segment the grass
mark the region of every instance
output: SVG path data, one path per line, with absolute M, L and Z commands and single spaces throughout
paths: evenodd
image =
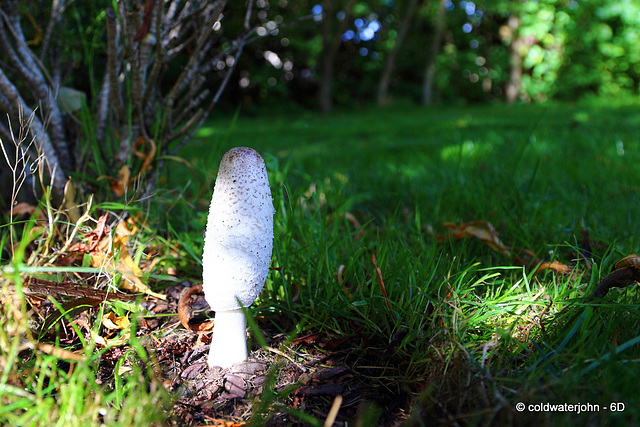
M 296 116 L 218 118 L 210 122 L 180 155 L 191 164 L 175 163 L 162 185 L 166 189 L 147 209 L 151 226 L 130 253 L 138 253 L 160 243 L 174 252 L 163 257 L 164 269 L 177 268 L 183 276 L 198 280 L 202 230 L 221 153 L 233 146 L 249 145 L 261 152 L 267 161 L 276 210 L 273 265 L 283 269 L 272 273 L 251 312 L 272 328 L 290 336 L 319 331 L 337 338 L 350 338 L 352 370 L 388 390 L 401 387 L 414 396 L 407 423 L 518 424 L 640 424 L 640 408 L 637 390 L 640 332 L 637 288 L 613 289 L 602 302 L 589 301 L 588 296 L 619 259 L 640 249 L 640 231 L 637 219 L 640 140 L 637 136 L 640 120 L 637 105 L 597 104 L 509 106 L 426 109 L 404 106 L 343 112 L 325 119 L 306 112 Z M 68 425 L 86 425 L 98 420 L 108 425 L 145 425 L 162 420 L 162 405 L 170 401 L 152 371 L 153 359 L 134 338 L 122 360 L 135 359 L 125 381 L 97 385 L 95 365 L 101 356 L 88 341 L 81 361 L 66 361 L 42 352 L 24 353 L 36 343 L 28 335 L 20 301 L 6 310 L 0 358 L 5 368 L 0 384 L 0 421 L 14 425 L 43 425 L 62 418 Z M 538 273 L 475 239 L 447 240 L 443 222 L 464 223 L 476 220 L 491 221 L 506 246 L 533 250 L 540 259 L 576 265 L 581 274 L 570 278 L 550 271 Z M 552 412 L 537 404 L 599 404 L 607 410 Z M 585 250 L 584 233 L 590 237 L 589 269 L 575 253 Z M 384 297 L 372 259 L 374 252 L 388 297 Z M 27 257 L 12 260 L 13 267 L 31 265 Z M 525 412 L 516 411 L 516 402 L 526 403 Z M 134 409 L 141 421 L 133 424 Z M 75 384 L 89 384 L 80 392 Z M 286 402 L 288 396 L 271 396 Z M 364 367 L 375 363 L 375 372 Z

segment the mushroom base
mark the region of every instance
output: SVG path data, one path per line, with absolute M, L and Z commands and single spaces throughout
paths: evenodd
M 216 312 L 212 338 L 208 360 L 208 365 L 210 368 L 217 366 L 224 368 L 231 367 L 234 363 L 238 363 L 246 360 L 248 356 L 246 338 L 246 320 L 245 315 L 242 309 L 235 309 L 237 310 L 221 311 Z

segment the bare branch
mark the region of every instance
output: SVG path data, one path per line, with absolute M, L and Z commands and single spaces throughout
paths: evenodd
M 124 108 L 120 96 L 120 92 L 118 88 L 118 48 L 117 44 L 118 36 L 118 31 L 115 12 L 110 8 L 106 9 L 107 42 L 108 46 L 107 57 L 107 72 L 110 86 L 109 93 L 112 105 L 118 117 L 124 117 Z
M 200 33 L 195 47 L 183 71 L 170 91 L 165 102 L 165 118 L 169 121 L 170 127 L 172 123 L 173 107 L 176 96 L 185 86 L 191 80 L 196 69 L 196 62 L 207 39 L 213 30 L 213 25 L 218 20 L 226 1 L 218 0 L 208 10 L 208 17 L 204 25 L 204 30 Z
M 44 57 L 49 51 L 49 46 L 55 26 L 60 22 L 60 18 L 63 13 L 69 6 L 73 1 L 73 0 L 66 4 L 65 5 L 65 0 L 52 0 L 51 11 L 48 23 L 44 34 L 42 40 L 40 55 L 39 59 L 43 63 L 45 62 Z
M 23 115 L 30 116 L 30 120 L 28 128 L 37 145 L 47 159 L 51 166 L 48 172 L 50 176 L 52 188 L 57 200 L 62 200 L 66 178 L 61 170 L 58 155 L 48 135 L 45 131 L 43 124 L 30 108 L 26 104 L 19 94 L 17 89 L 11 82 L 1 69 L 0 71 L 0 91 L 5 95 L 12 106 L 14 111 L 18 111 Z
M 11 113 L 12 112 L 12 108 L 9 101 L 6 97 L 1 91 L 0 93 L 0 109 L 5 112 L 7 113 Z
M 250 19 L 254 1 L 253 0 L 249 0 L 247 6 L 244 23 L 244 30 L 245 32 L 249 30 L 250 28 Z
M 142 132 L 147 138 L 144 117 L 144 107 L 142 103 L 143 84 L 146 72 L 146 59 L 148 51 L 148 46 L 145 50 L 145 44 L 143 40 L 137 41 L 137 36 L 141 26 L 143 26 L 143 18 L 142 11 L 138 6 L 130 16 L 131 17 L 126 26 L 123 25 L 123 32 L 126 42 L 127 53 L 130 59 L 131 71 L 129 74 L 131 78 L 131 98 L 133 105 L 133 109 L 134 128 Z M 147 0 L 146 4 L 148 4 L 154 0 Z
M 245 16 L 245 30 L 238 40 L 234 43 L 226 50 L 220 53 L 206 63 L 199 71 L 202 73 L 211 69 L 225 56 L 235 53 L 233 63 L 228 69 L 221 83 L 206 110 L 198 118 L 197 122 L 192 119 L 177 132 L 169 136 L 166 140 L 166 145 L 162 145 L 168 149 L 169 143 L 182 136 L 182 138 L 179 143 L 170 151 L 170 155 L 175 155 L 193 137 L 195 133 L 202 125 L 218 102 L 227 86 L 231 76 L 237 65 L 242 54 L 245 45 L 265 36 L 254 36 L 257 31 L 257 27 L 247 29 L 251 11 L 252 1 L 250 1 Z M 279 25 L 283 27 L 310 19 L 314 16 L 312 15 L 307 15 L 288 23 Z M 200 100 L 198 99 L 198 105 Z
M 164 143 L 168 146 L 169 143 L 182 136 L 186 134 L 190 130 L 192 129 L 194 125 L 204 119 L 204 110 L 200 109 L 175 133 L 170 135 L 165 139 Z
M 97 99 L 96 128 L 95 136 L 99 147 L 103 148 L 104 137 L 109 111 L 109 104 L 111 96 L 110 91 L 111 90 L 110 83 L 110 76 L 108 70 L 104 77 Z M 104 154 L 102 158 L 106 158 Z
M 146 85 L 143 96 L 142 104 L 146 106 L 150 105 L 149 101 L 154 90 L 157 90 L 157 84 L 160 74 L 160 72 L 163 67 L 164 56 L 166 51 L 163 45 L 163 17 L 162 13 L 163 5 L 163 1 L 157 1 L 155 13 L 156 18 L 155 23 L 150 30 L 150 34 L 155 34 L 155 38 L 157 49 L 152 68 L 146 81 Z
M 173 149 L 170 154 L 174 155 L 192 138 L 195 133 L 201 126 L 219 100 L 219 99 L 227 85 L 231 75 L 235 69 L 247 40 L 252 35 L 253 30 L 245 32 L 235 46 L 236 52 L 233 63 L 227 72 L 217 91 L 207 109 L 200 117 L 198 121 L 191 125 L 191 129 Z M 168 141 L 167 143 L 167 149 L 168 147 Z
M 11 32 L 11 26 L 6 24 L 10 22 L 6 14 L 0 8 L 0 13 L 3 19 L 0 19 L 0 45 L 4 53 L 9 60 L 15 72 L 19 74 L 20 78 L 29 81 L 33 80 L 34 78 L 29 68 L 27 68 L 8 39 L 7 37 L 9 32 Z
M 61 165 L 63 169 L 70 170 L 74 168 L 74 162 L 69 145 L 66 139 L 60 110 L 53 93 L 58 88 L 52 88 L 46 81 L 51 79 L 43 65 L 30 49 L 27 44 L 17 17 L 0 11 L 6 28 L 13 36 L 16 43 L 16 49 L 23 64 L 13 64 L 19 68 L 35 98 L 43 103 L 44 113 L 48 115 L 49 125 L 49 132 Z M 6 37 L 0 26 L 0 31 L 6 41 Z
M 168 8 L 164 18 L 166 23 L 172 22 L 178 7 L 179 0 L 171 0 L 171 1 Z
M 175 108 L 179 115 L 175 119 L 176 123 L 182 123 L 186 117 L 191 115 L 209 95 L 209 90 L 206 89 L 202 90 L 201 89 L 206 80 L 203 76 L 198 76 L 190 87 L 188 92 L 182 98 Z

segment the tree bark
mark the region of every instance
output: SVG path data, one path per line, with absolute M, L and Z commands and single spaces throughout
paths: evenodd
M 385 60 L 385 62 L 379 83 L 377 93 L 377 104 L 382 105 L 388 101 L 388 92 L 391 79 L 395 71 L 397 56 L 401 46 L 403 44 L 410 27 L 418 5 L 418 0 L 408 0 L 407 6 L 399 29 L 395 43 Z
M 320 87 L 320 109 L 322 114 L 326 115 L 331 113 L 333 105 L 333 77 L 335 65 L 335 54 L 330 47 L 331 43 L 327 40 L 325 27 L 330 25 L 323 25 L 323 45 Z
M 445 20 L 446 0 L 441 0 L 439 6 L 435 29 L 431 43 L 424 76 L 423 89 L 423 105 L 429 106 L 433 104 L 433 89 L 436 70 L 436 63 L 442 42 L 442 38 L 445 26 Z

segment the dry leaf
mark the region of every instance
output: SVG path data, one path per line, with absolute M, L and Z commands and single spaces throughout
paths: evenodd
M 95 251 L 100 243 L 110 232 L 110 228 L 106 225 L 106 221 L 108 217 L 108 213 L 101 216 L 98 221 L 94 230 L 87 234 L 90 243 L 89 246 L 89 251 Z
M 496 251 L 510 257 L 512 256 L 511 249 L 502 243 L 498 233 L 490 222 L 480 221 L 469 222 L 458 225 L 451 223 L 444 223 L 443 226 L 449 229 L 449 236 L 456 239 L 464 239 L 468 237 L 473 237 L 482 241 Z
M 118 172 L 119 174 L 119 178 L 111 178 L 112 182 L 110 189 L 119 197 L 124 196 L 129 185 L 131 174 L 129 167 L 127 165 L 123 165 Z
M 125 289 L 140 293 L 144 293 L 165 300 L 166 296 L 152 291 L 142 280 L 143 271 L 129 253 L 127 246 L 130 237 L 139 232 L 134 218 L 119 222 L 112 237 L 110 233 L 110 228 L 106 224 L 109 213 L 103 215 L 98 219 L 95 229 L 87 234 L 88 243 L 82 242 L 76 243 L 70 248 L 70 252 L 88 253 L 91 257 L 90 263 L 92 267 L 107 271 L 111 274 L 121 273 L 125 279 L 121 285 Z M 156 263 L 152 262 L 149 267 L 153 267 Z
M 156 151 L 156 146 L 153 140 L 145 138 L 141 136 L 134 142 L 133 147 L 134 154 L 139 158 L 143 160 L 143 164 L 141 167 L 136 179 L 140 178 L 144 173 L 150 169 L 151 163 L 155 157 Z M 139 150 L 140 147 L 145 144 L 148 145 L 148 153 L 145 153 Z
M 202 285 L 196 285 L 184 291 L 178 303 L 178 308 L 177 310 L 179 319 L 182 325 L 187 329 L 199 334 L 207 333 L 213 330 L 215 320 L 208 321 L 198 324 L 193 324 L 190 322 L 192 317 L 193 311 L 191 307 L 192 303 L 192 296 L 204 295 Z
M 572 269 L 568 266 L 567 265 L 557 261 L 554 261 L 550 262 L 545 262 L 541 264 L 540 265 L 535 272 L 535 274 L 537 274 L 541 271 L 545 269 L 551 269 L 561 273 L 571 273 Z
M 612 272 L 602 279 L 600 283 L 594 291 L 592 296 L 599 297 L 604 297 L 612 287 L 618 287 L 620 288 L 628 286 L 634 283 L 640 284 L 640 259 L 635 254 L 631 254 L 616 263 Z
M 166 299 L 166 295 L 161 294 L 153 291 L 145 284 L 142 281 L 139 277 L 130 273 L 123 273 L 123 276 L 129 280 L 122 283 L 122 288 L 136 292 L 143 293 L 164 300 Z
M 114 330 L 123 330 L 130 326 L 130 322 L 127 316 L 116 316 L 112 311 L 102 316 L 102 323 L 107 329 Z
M 121 284 L 122 288 L 136 292 L 147 294 L 164 300 L 166 296 L 152 291 L 141 279 L 143 273 L 138 265 L 129 254 L 126 244 L 131 236 L 133 236 L 139 230 L 133 218 L 130 218 L 126 221 L 120 222 L 117 226 L 112 240 L 110 236 L 104 236 L 97 246 L 97 250 L 91 253 L 91 266 L 103 269 L 112 274 L 120 272 L 126 280 Z M 115 262 L 113 254 L 110 248 L 113 240 L 113 248 L 119 250 L 118 262 Z
M 339 286 L 342 286 L 344 279 L 343 274 L 344 276 L 345 265 L 341 265 L 338 267 L 337 276 L 337 281 Z
M 247 423 L 245 422 L 240 422 L 226 421 L 210 418 L 208 420 L 217 424 L 212 424 L 212 426 L 219 427 L 243 427 L 247 425 Z
M 77 223 L 81 215 L 78 206 L 76 202 L 76 194 L 75 187 L 72 182 L 71 178 L 69 178 L 65 185 L 64 190 L 64 206 L 67 210 L 67 214 L 71 223 Z
M 35 212 L 36 208 L 36 207 L 24 202 L 20 202 L 14 206 L 13 207 L 12 211 L 14 215 L 20 215 L 22 214 L 31 215 Z
M 151 168 L 152 162 L 156 154 L 156 146 L 153 140 L 145 138 L 141 136 L 133 143 L 132 149 L 135 156 L 143 160 L 143 163 L 137 175 L 132 178 L 132 174 L 128 165 L 123 165 L 118 172 L 119 178 L 107 177 L 112 182 L 110 186 L 111 190 L 119 197 L 122 197 L 126 192 L 132 182 L 138 179 Z M 140 150 L 143 145 L 148 145 L 148 152 L 146 153 Z
M 128 242 L 128 238 L 136 234 L 138 230 L 134 217 L 130 217 L 125 221 L 123 221 L 118 224 L 116 228 L 116 237 L 120 242 L 124 243 Z
M 484 243 L 496 251 L 512 259 L 515 264 L 534 266 L 541 263 L 534 252 L 527 249 L 506 246 L 499 238 L 499 234 L 490 222 L 480 221 L 472 221 L 474 222 L 465 223 L 458 225 L 451 223 L 443 223 L 443 226 L 449 229 L 448 235 L 436 235 L 437 241 L 442 241 L 448 238 L 463 239 L 470 237 L 476 238 Z M 429 226 L 428 231 L 434 234 L 433 230 Z
M 357 218 L 352 213 L 348 212 L 345 213 L 345 219 L 357 230 L 361 230 L 355 235 L 355 239 L 358 240 L 364 235 L 364 230 L 361 225 Z
M 106 338 L 99 335 L 92 330 L 91 332 L 91 336 L 94 340 L 96 344 L 103 346 L 121 346 L 127 344 L 130 338 L 130 332 L 128 331 L 124 332 L 121 336 L 113 339 Z
M 127 374 L 130 374 L 133 370 L 131 366 L 124 365 L 120 365 L 117 372 L 117 375 L 120 376 Z
M 640 270 L 640 258 L 635 254 L 631 254 L 616 263 L 614 267 L 615 269 L 626 268 L 631 267 Z
M 96 253 L 91 255 L 91 266 L 102 269 L 112 274 L 121 273 L 126 280 L 121 284 L 122 288 L 136 292 L 150 295 L 160 299 L 166 299 L 165 295 L 154 292 L 141 280 L 142 272 L 129 255 L 125 249 L 120 248 L 120 258 L 116 264 L 114 258 L 110 255 L 102 253 Z

